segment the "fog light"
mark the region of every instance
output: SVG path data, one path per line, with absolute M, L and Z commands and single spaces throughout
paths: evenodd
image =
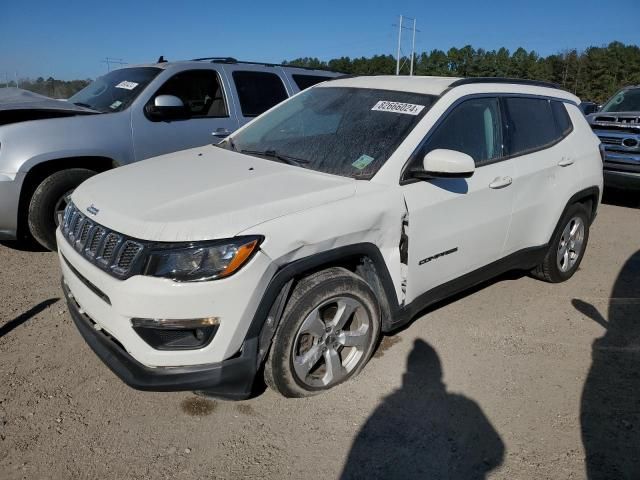
M 135 332 L 148 344 L 154 349 L 163 350 L 180 350 L 201 348 L 209 344 L 217 331 L 220 322 L 218 317 L 209 317 L 197 319 L 184 319 L 180 320 L 172 319 L 147 319 L 135 318 L 131 320 L 132 326 Z

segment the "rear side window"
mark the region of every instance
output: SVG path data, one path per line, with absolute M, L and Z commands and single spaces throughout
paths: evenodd
M 474 159 L 476 166 L 481 166 L 499 159 L 502 155 L 502 125 L 498 98 L 478 98 L 464 101 L 453 109 L 450 114 L 446 117 L 429 139 L 426 146 L 425 153 L 438 149 L 447 149 L 454 150 L 468 154 Z
M 551 105 L 552 109 L 556 122 L 557 127 L 562 138 L 572 131 L 573 127 L 572 123 L 565 106 L 562 102 L 558 101 L 551 101 Z
M 320 83 L 329 79 L 329 77 L 314 75 L 296 74 L 292 74 L 292 78 L 300 90 L 303 90 L 312 86 L 318 83 Z
M 561 137 L 556 128 L 556 123 L 551 105 L 551 101 L 546 99 L 512 97 L 505 99 L 508 138 L 506 144 L 509 155 L 517 155 L 542 148 L 552 143 Z
M 284 100 L 288 98 L 283 82 L 278 75 L 266 72 L 242 71 L 234 71 L 232 75 L 235 83 L 242 112 L 244 117 L 252 117 L 257 116 Z

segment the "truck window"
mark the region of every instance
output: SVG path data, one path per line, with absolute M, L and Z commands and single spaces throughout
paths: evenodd
M 234 71 L 232 75 L 235 83 L 243 116 L 246 117 L 252 117 L 257 116 L 284 100 L 288 98 L 283 82 L 278 75 L 266 72 L 248 71 Z
M 320 76 L 316 75 L 296 74 L 292 74 L 292 78 L 300 90 L 303 90 L 312 86 L 316 84 L 330 79 L 330 77 Z
M 216 71 L 210 70 L 190 70 L 177 73 L 172 77 L 157 91 L 155 96 L 162 95 L 172 95 L 181 99 L 189 111 L 192 117 L 228 117 L 228 111 L 224 99 L 223 90 Z

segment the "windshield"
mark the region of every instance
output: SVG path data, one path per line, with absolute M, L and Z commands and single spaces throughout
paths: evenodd
M 71 103 L 96 110 L 103 113 L 121 111 L 127 108 L 162 69 L 153 67 L 139 67 L 115 70 L 97 79 L 67 100 Z
M 258 118 L 244 129 L 220 145 L 224 148 L 230 148 L 252 155 L 293 164 L 309 169 L 342 176 L 363 179 L 371 178 L 387 160 L 435 101 L 435 96 L 415 93 L 373 89 L 334 87 L 317 87 L 305 91 L 268 113 Z
M 605 105 L 601 110 L 601 112 L 635 112 L 640 111 L 640 88 L 631 89 L 623 90 L 615 94 Z

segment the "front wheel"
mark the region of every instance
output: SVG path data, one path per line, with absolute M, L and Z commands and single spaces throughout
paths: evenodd
M 346 381 L 359 373 L 369 359 L 375 347 L 380 332 L 380 310 L 374 294 L 366 282 L 346 269 L 335 267 L 313 274 L 300 281 L 294 290 L 288 303 L 265 365 L 265 381 L 270 387 L 286 397 L 304 397 L 320 393 Z
M 547 282 L 558 283 L 567 280 L 576 272 L 583 258 L 589 238 L 589 223 L 590 215 L 583 204 L 573 204 L 565 213 L 550 243 L 549 248 L 542 263 L 531 272 L 536 277 Z
M 72 168 L 56 172 L 48 176 L 37 186 L 30 200 L 27 220 L 30 233 L 42 246 L 52 251 L 56 251 L 55 231 L 60 222 L 65 208 L 74 189 L 87 179 L 97 173 L 93 170 L 77 168 Z

